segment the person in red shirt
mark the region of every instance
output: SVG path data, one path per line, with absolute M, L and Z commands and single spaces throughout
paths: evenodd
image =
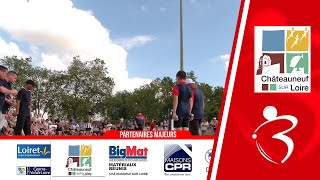
M 189 129 L 191 134 L 194 135 L 199 135 L 199 126 L 204 117 L 204 96 L 202 91 L 196 86 L 195 82 L 191 79 L 187 79 L 186 82 L 189 86 L 192 92 L 193 106 L 191 113 L 194 115 L 194 119 L 193 120 L 189 122 Z
M 145 120 L 146 122 L 144 115 L 143 117 L 142 113 L 138 113 L 136 117 L 135 118 L 134 124 L 135 126 L 135 130 L 144 130 L 145 124 Z
M 154 119 L 152 119 L 152 121 L 150 123 L 150 131 L 154 130 L 155 128 L 156 130 L 156 124 Z
M 175 129 L 179 131 L 183 130 L 185 131 L 189 131 L 189 120 L 193 119 L 193 115 L 191 112 L 193 106 L 191 90 L 189 86 L 186 83 L 186 73 L 183 71 L 179 71 L 176 75 L 177 83 L 173 88 L 172 92 L 173 98 L 173 119 L 175 120 L 174 125 Z

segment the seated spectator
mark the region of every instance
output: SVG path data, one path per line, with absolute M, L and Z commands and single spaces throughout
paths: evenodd
M 145 122 L 146 122 L 145 117 L 141 114 L 143 113 L 138 113 L 136 117 L 135 118 L 134 122 L 135 128 L 135 130 L 144 130 Z
M 111 122 L 112 121 L 109 121 L 106 128 L 108 129 L 106 130 L 111 130 L 113 126 Z

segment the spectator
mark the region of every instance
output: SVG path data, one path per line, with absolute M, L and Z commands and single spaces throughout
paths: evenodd
M 207 120 L 203 120 L 201 124 L 201 135 L 207 135 L 207 131 L 208 131 L 209 124 Z
M 168 122 L 169 121 L 165 120 L 163 122 L 163 130 L 168 130 Z
M 124 129 L 126 130 L 130 130 L 132 126 L 131 122 L 130 121 L 129 119 L 128 122 L 126 124 Z
M 89 134 L 91 134 L 92 128 L 91 116 L 88 116 L 87 121 L 86 125 L 85 123 L 86 132 L 87 136 Z
M 143 113 L 138 113 L 136 117 L 135 118 L 134 122 L 135 128 L 135 130 L 144 130 L 145 124 L 145 117 L 141 114 Z
M 216 133 L 216 129 L 218 121 L 215 116 L 211 122 L 210 121 L 210 126 L 212 126 L 212 135 L 215 135 Z
M 113 126 L 110 120 L 107 125 L 107 130 L 111 130 Z
M 64 129 L 63 128 L 62 123 L 59 123 L 57 126 L 57 132 L 59 136 L 62 136 L 63 133 L 62 133 Z
M 154 119 L 152 119 L 152 121 L 150 123 L 150 131 L 154 131 L 152 130 L 156 129 L 156 124 Z

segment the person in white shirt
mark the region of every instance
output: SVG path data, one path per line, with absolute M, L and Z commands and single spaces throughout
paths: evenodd
M 111 129 L 113 126 L 110 120 L 107 125 L 107 130 L 111 130 Z
M 209 124 L 207 120 L 203 120 L 201 124 L 201 135 L 206 135 L 207 133 L 207 129 L 208 131 Z
M 92 128 L 92 124 L 90 120 L 86 123 L 85 122 L 86 133 L 88 136 L 91 132 Z

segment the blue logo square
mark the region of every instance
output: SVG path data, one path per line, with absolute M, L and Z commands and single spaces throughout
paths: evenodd
M 74 145 L 76 146 L 69 146 L 69 154 L 70 158 L 72 156 L 80 156 L 80 146 L 78 145 Z
M 285 49 L 285 32 L 284 30 L 268 31 L 264 30 L 263 33 L 262 51 L 284 51 Z

